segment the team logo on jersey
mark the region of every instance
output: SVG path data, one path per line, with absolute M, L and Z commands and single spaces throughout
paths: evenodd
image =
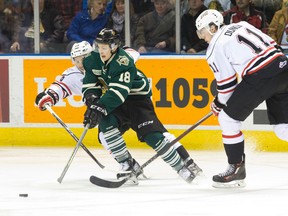
M 102 77 L 98 77 L 98 79 L 100 82 L 102 86 L 102 91 L 106 92 L 108 89 L 108 85 L 107 84 Z
M 279 68 L 283 68 L 287 63 L 286 59 L 285 61 L 279 63 Z
M 120 66 L 123 65 L 128 66 L 129 64 L 129 59 L 125 56 L 119 56 L 119 57 L 116 61 L 118 62 Z

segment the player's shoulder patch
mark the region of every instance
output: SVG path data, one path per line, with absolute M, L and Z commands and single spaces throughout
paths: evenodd
M 119 55 L 118 59 L 116 60 L 121 67 L 121 65 L 128 66 L 130 61 L 128 57 L 124 55 Z
M 92 73 L 96 75 L 97 76 L 101 76 L 102 72 L 101 70 L 93 69 L 92 68 Z

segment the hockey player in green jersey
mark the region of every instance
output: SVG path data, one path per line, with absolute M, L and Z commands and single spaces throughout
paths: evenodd
M 163 135 L 167 131 L 157 117 L 153 104 L 150 98 L 152 94 L 150 85 L 148 79 L 141 71 L 136 68 L 132 57 L 123 50 L 120 46 L 120 36 L 111 29 L 103 29 L 98 35 L 95 41 L 95 46 L 98 52 L 93 52 L 82 61 L 86 72 L 83 81 L 83 86 L 82 90 L 84 103 L 88 106 L 84 116 L 84 125 L 90 124 L 89 129 L 98 125 L 99 132 L 103 134 L 103 138 L 116 161 L 121 165 L 123 171 L 131 171 L 136 177 L 144 172 L 139 165 L 126 148 L 126 144 L 122 136 L 127 129 L 132 128 L 137 134 L 139 140 L 145 142 L 161 155 L 162 159 L 172 167 L 186 182 L 191 183 L 201 169 L 193 161 L 189 156 L 185 148 L 181 145 L 178 152 L 175 146 L 167 147 L 170 140 Z M 186 156 L 181 159 L 182 153 Z

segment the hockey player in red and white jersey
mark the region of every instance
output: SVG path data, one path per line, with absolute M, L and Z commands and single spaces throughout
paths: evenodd
M 81 41 L 83 42 L 75 43 L 73 46 L 70 53 L 72 61 L 74 65 L 63 72 L 61 77 L 59 80 L 55 80 L 46 90 L 38 94 L 36 98 L 35 102 L 39 109 L 42 111 L 46 110 L 45 105 L 54 106 L 58 101 L 72 95 L 82 95 L 82 82 L 84 75 L 85 71 L 82 62 L 84 58 L 92 52 L 92 48 L 90 44 L 85 41 Z
M 94 50 L 88 42 L 82 41 L 73 45 L 70 55 L 74 66 L 69 68 L 63 72 L 61 77 L 59 80 L 55 80 L 45 91 L 39 93 L 36 97 L 35 102 L 39 109 L 42 111 L 46 110 L 45 105 L 53 106 L 58 103 L 59 99 L 63 99 L 69 96 L 74 95 L 82 95 L 82 89 L 83 79 L 85 74 L 85 70 L 82 63 L 83 59 L 87 56 Z M 174 148 L 176 149 L 183 161 L 191 171 L 196 176 L 202 173 L 202 169 L 198 167 L 198 166 L 190 156 L 186 149 L 182 145 L 180 142 L 174 143 Z M 140 55 L 137 51 L 129 47 L 123 47 L 124 50 L 133 58 L 135 63 L 139 59 Z M 107 145 L 102 132 L 99 132 L 99 139 L 102 145 L 108 150 L 108 145 Z M 176 137 L 167 131 L 162 133 L 171 143 Z M 126 129 L 123 127 L 121 132 L 125 132 Z
M 258 105 L 264 101 L 266 102 L 268 115 L 270 124 L 274 125 L 274 132 L 282 140 L 288 141 L 288 59 L 277 46 L 274 40 L 251 25 L 244 21 L 224 26 L 222 14 L 215 10 L 207 10 L 200 14 L 196 21 L 197 33 L 200 39 L 204 39 L 209 44 L 206 55 L 207 62 L 214 74 L 217 84 L 218 93 L 211 104 L 211 109 L 218 119 L 222 132 L 222 138 L 229 165 L 225 172 L 213 176 L 213 187 L 241 187 L 245 186 L 246 173 L 245 168 L 244 137 L 240 129 L 241 121 L 245 120 Z

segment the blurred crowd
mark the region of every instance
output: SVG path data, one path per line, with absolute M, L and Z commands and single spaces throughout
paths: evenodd
M 129 45 L 141 53 L 176 53 L 176 40 L 180 40 L 181 54 L 205 53 L 207 46 L 206 42 L 197 37 L 195 22 L 199 14 L 208 8 L 218 10 L 223 14 L 225 24 L 234 23 L 241 21 L 246 21 L 258 28 L 273 38 L 284 50 L 288 50 L 288 0 L 130 0 L 129 5 L 125 6 L 125 0 L 38 0 L 39 6 L 39 29 L 34 29 L 34 0 L 0 0 L 0 53 L 35 53 L 35 31 L 40 37 L 40 53 L 69 53 L 74 43 L 86 40 L 93 46 L 93 41 L 100 30 L 106 27 L 112 28 L 121 35 L 121 40 L 123 45 L 127 44 L 127 39 L 125 37 L 125 22 L 130 22 L 129 41 Z M 176 16 L 180 16 L 180 38 L 176 38 Z M 180 3 L 180 14 L 176 13 L 176 4 Z M 129 9 L 129 16 L 125 17 L 125 9 Z

